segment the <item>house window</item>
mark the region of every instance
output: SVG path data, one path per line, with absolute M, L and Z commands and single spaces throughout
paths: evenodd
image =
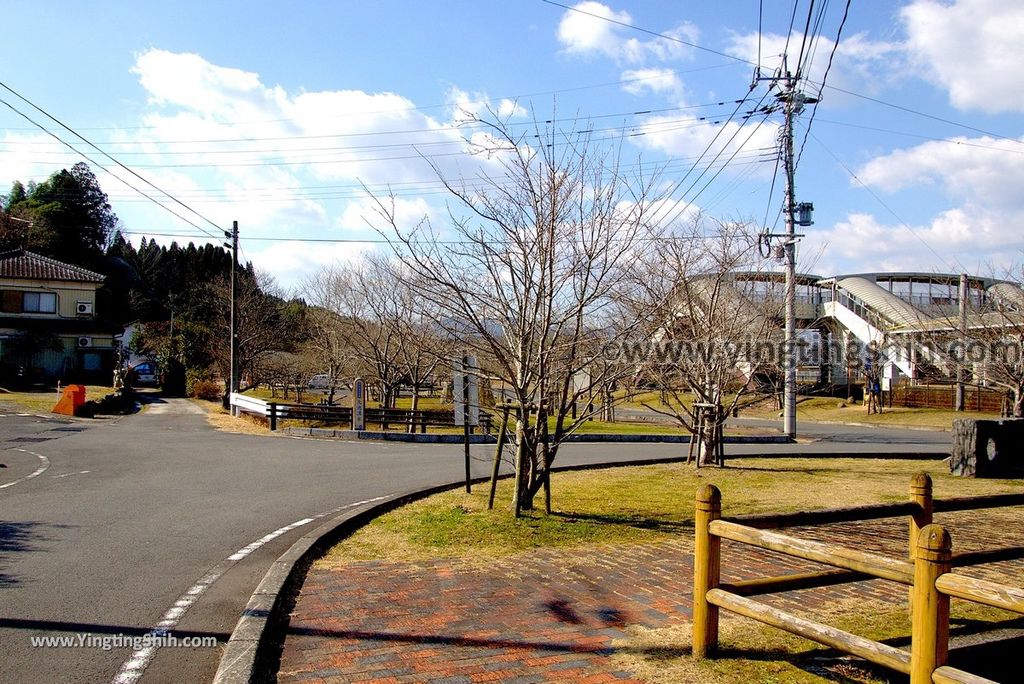
M 23 296 L 23 304 L 22 311 L 28 313 L 56 313 L 57 308 L 57 298 L 55 293 L 37 292 L 25 292 Z

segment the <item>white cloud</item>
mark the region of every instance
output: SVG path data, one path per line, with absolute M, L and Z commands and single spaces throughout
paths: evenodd
M 926 77 L 947 91 L 951 104 L 959 109 L 992 112 L 1024 112 L 1024 89 L 1020 69 L 1024 61 L 1024 5 L 1018 0 L 958 0 L 952 4 L 933 0 L 916 0 L 900 11 L 907 33 L 907 49 Z
M 674 39 L 695 43 L 699 36 L 697 28 L 692 23 L 684 22 L 662 33 L 670 38 L 656 37 L 648 40 L 626 37 L 627 28 L 616 23 L 631 24 L 633 19 L 627 11 L 618 12 L 599 2 L 588 0 L 574 5 L 572 10 L 566 11 L 558 26 L 557 37 L 567 53 L 587 57 L 601 55 L 623 63 L 641 63 L 649 59 L 660 61 L 679 59 L 692 55 L 692 48 Z
M 623 82 L 622 88 L 625 92 L 635 95 L 641 95 L 645 91 L 676 96 L 681 96 L 683 89 L 682 83 L 675 72 L 671 69 L 657 68 L 644 68 L 646 69 L 627 70 L 623 72 L 621 78 Z
M 363 231 L 369 228 L 384 228 L 377 203 L 371 197 L 356 201 L 349 202 L 336 221 L 337 226 L 347 231 Z M 382 196 L 381 200 L 394 216 L 399 228 L 405 232 L 417 227 L 425 218 L 436 217 L 436 213 L 423 198 L 408 199 L 396 196 L 393 200 Z M 373 239 L 380 239 L 379 235 L 375 233 Z
M 301 285 L 323 267 L 342 262 L 357 261 L 376 250 L 375 245 L 354 243 L 317 243 L 313 249 L 308 243 L 294 242 L 278 242 L 259 248 L 246 250 L 245 255 L 258 270 L 271 273 L 286 292 L 295 292 L 301 297 Z
M 954 208 L 940 213 L 926 224 L 910 226 L 883 224 L 872 214 L 852 213 L 831 228 L 809 228 L 801 246 L 801 256 L 822 254 L 815 268 L 817 272 L 826 274 L 871 271 L 918 271 L 986 273 L 1003 269 L 1020 262 L 1024 241 L 1024 235 L 1007 227 L 1024 220 L 1024 212 L 995 212 L 982 209 Z
M 472 121 L 475 117 L 480 118 L 488 118 L 488 114 L 494 114 L 500 119 L 505 120 L 524 117 L 528 115 L 528 111 L 515 100 L 504 98 L 495 103 L 486 93 L 470 93 L 452 86 L 447 93 L 447 100 L 451 110 L 452 121 L 460 123 Z
M 888 192 L 925 185 L 938 185 L 949 195 L 964 201 L 975 202 L 997 209 L 1024 209 L 1024 200 L 1018 191 L 1024 184 L 1024 140 L 1000 140 L 982 136 L 975 138 L 955 138 L 955 142 L 932 141 L 874 158 L 857 171 L 857 175 L 864 183 Z

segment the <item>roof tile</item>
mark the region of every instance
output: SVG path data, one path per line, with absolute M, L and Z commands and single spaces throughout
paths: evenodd
M 83 282 L 97 282 L 101 283 L 106 279 L 103 275 L 78 266 L 62 262 L 21 249 L 0 253 L 0 277 L 19 279 L 52 280 Z

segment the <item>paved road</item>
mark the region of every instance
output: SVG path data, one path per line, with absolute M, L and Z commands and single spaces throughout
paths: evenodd
M 182 399 L 150 404 L 144 414 L 108 421 L 71 421 L 14 416 L 0 418 L 0 505 L 0 682 L 108 682 L 121 675 L 144 682 L 208 682 L 216 668 L 220 649 L 166 649 L 134 654 L 133 669 L 122 668 L 133 654 L 129 648 L 32 648 L 31 635 L 124 634 L 143 635 L 162 620 L 172 618 L 176 635 L 228 637 L 250 594 L 273 560 L 321 517 L 342 506 L 458 478 L 462 475 L 461 446 L 319 441 L 229 434 L 211 431 L 197 407 Z M 831 439 L 798 447 L 808 452 L 885 449 L 901 439 L 903 448 L 943 449 L 941 432 L 873 431 L 867 444 L 856 433 L 837 429 Z M 559 458 L 563 464 L 685 454 L 679 445 L 608 445 L 574 445 Z M 474 475 L 487 474 L 489 446 L 475 451 Z M 765 446 L 729 447 L 735 453 L 765 451 Z

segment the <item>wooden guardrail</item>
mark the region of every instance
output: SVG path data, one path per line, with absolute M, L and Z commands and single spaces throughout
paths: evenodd
M 1024 589 L 968 577 L 952 572 L 953 565 L 970 565 L 999 559 L 1024 557 L 1024 545 L 959 555 L 952 554 L 949 533 L 931 521 L 934 512 L 1024 505 L 1024 494 L 968 497 L 939 501 L 932 500 L 932 483 L 929 475 L 920 472 L 911 480 L 910 502 L 781 515 L 759 515 L 722 519 L 720 492 L 714 485 L 705 485 L 696 496 L 694 565 L 693 656 L 699 659 L 711 656 L 717 651 L 719 612 L 721 608 L 860 657 L 877 664 L 911 676 L 911 684 L 990 681 L 947 666 L 950 595 L 1024 615 Z M 911 586 L 912 632 L 909 652 L 813 621 L 748 598 L 757 595 L 871 579 L 880 578 Z M 909 561 L 799 538 L 764 529 L 894 517 L 906 514 L 910 517 Z M 721 539 L 725 539 L 832 566 L 834 570 L 801 573 L 721 584 Z

